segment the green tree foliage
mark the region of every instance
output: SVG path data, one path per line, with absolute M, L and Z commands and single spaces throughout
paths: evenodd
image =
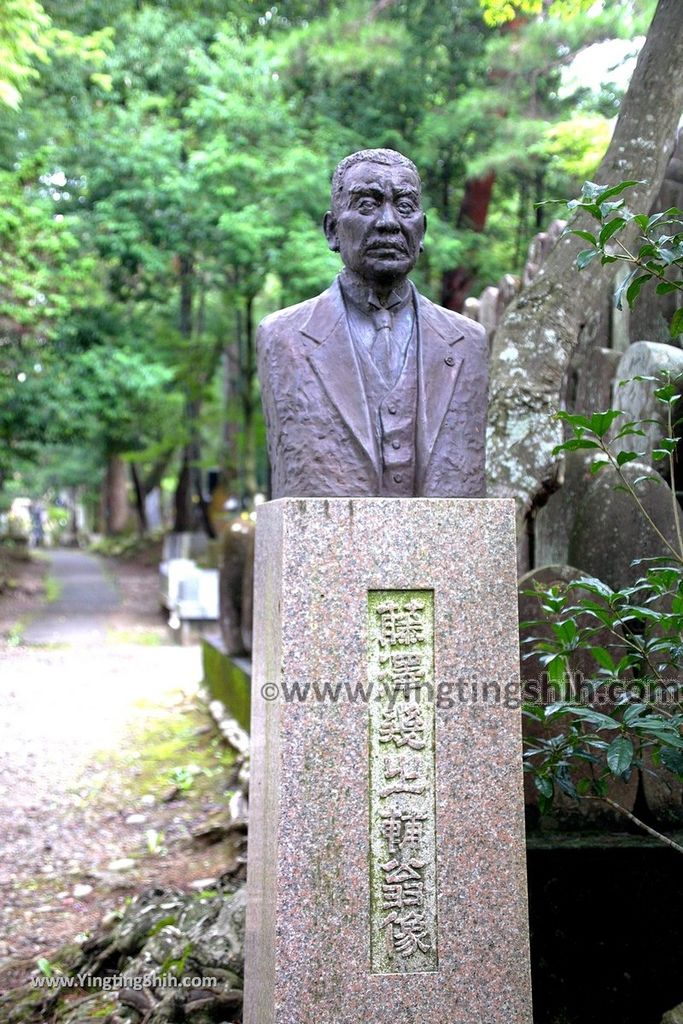
M 0 12 L 0 102 L 16 109 L 20 103 L 22 87 L 31 79 L 38 76 L 35 62 L 47 62 L 47 31 L 50 21 L 41 4 L 33 0 L 7 0 Z
M 0 187 L 5 213 L 0 221 L 0 321 L 6 401 L 3 406 L 4 473 L 43 442 L 89 446 L 101 454 L 129 452 L 154 479 L 162 461 L 191 477 L 198 494 L 200 468 L 219 463 L 227 481 L 248 495 L 265 484 L 253 343 L 255 323 L 269 309 L 305 298 L 324 287 L 340 265 L 319 234 L 330 174 L 338 159 L 355 148 L 389 145 L 409 152 L 423 169 L 430 230 L 418 284 L 438 300 L 444 271 L 466 261 L 473 266 L 474 286 L 513 268 L 540 222 L 532 204 L 542 184 L 557 191 L 597 155 L 596 134 L 606 135 L 599 101 L 582 92 L 562 95 L 561 69 L 581 47 L 599 39 L 632 32 L 648 3 L 622 0 L 603 14 L 561 19 L 545 6 L 538 16 L 532 3 L 509 31 L 486 24 L 479 0 L 347 0 L 343 3 L 284 1 L 268 10 L 243 0 L 112 1 L 105 9 L 93 0 L 65 5 L 55 0 L 14 0 L 0 12 L 0 39 L 15 49 L 5 63 L 11 88 L 0 111 Z M 467 181 L 480 174 L 497 176 L 488 235 L 478 237 L 459 216 Z M 219 410 L 227 425 L 217 430 L 215 413 Z
M 44 6 L 36 0 L 4 0 L 0 12 L 0 103 L 15 110 L 19 107 L 23 91 L 40 76 L 41 70 L 54 59 L 83 60 L 91 65 L 91 79 L 106 87 L 108 83 L 107 77 L 98 71 L 99 64 L 103 61 L 111 32 L 107 28 L 82 36 L 76 35 L 67 29 L 54 25 Z
M 51 343 L 68 317 L 97 299 L 99 294 L 98 267 L 94 254 L 81 244 L 71 219 L 54 213 L 54 204 L 50 194 L 57 186 L 45 177 L 27 181 L 25 168 L 15 172 L 0 171 L 0 486 L 11 467 L 16 454 L 25 454 L 32 443 L 39 439 L 42 411 L 29 395 L 32 380 L 41 380 Z
M 493 25 L 499 25 L 513 20 L 520 15 L 540 15 L 545 13 L 562 16 L 574 16 L 589 11 L 595 0 L 538 0 L 480 0 L 486 23 Z
M 0 283 L 0 312 L 7 331 L 30 336 L 38 343 L 47 338 L 70 310 L 80 305 L 93 288 L 92 277 L 98 271 L 94 255 L 81 245 L 72 220 L 54 212 L 53 202 L 50 195 L 57 187 L 48 174 L 43 180 L 26 183 L 21 169 L 14 173 L 0 171 L 0 264 L 2 272 Z

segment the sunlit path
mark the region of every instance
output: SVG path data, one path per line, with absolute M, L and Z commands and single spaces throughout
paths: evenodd
M 0 962 L 3 952 L 24 955 L 68 933 L 75 919 L 99 917 L 96 900 L 97 880 L 111 861 L 131 855 L 147 827 L 163 827 L 168 838 L 170 825 L 156 821 L 156 810 L 141 803 L 141 766 L 145 765 L 145 751 L 139 748 L 140 736 L 167 728 L 194 696 L 201 673 L 198 648 L 93 646 L 47 649 L 18 648 L 0 653 L 0 745 L 3 760 L 0 793 Z M 159 778 L 151 776 L 146 784 L 155 802 L 168 786 L 167 767 L 159 767 Z M 72 898 L 74 885 L 84 881 L 93 886 L 93 894 L 82 903 Z M 128 826 L 125 819 L 136 812 L 146 815 L 143 823 Z
M 101 641 L 105 638 L 109 614 L 119 608 L 121 601 L 116 585 L 104 570 L 102 561 L 96 556 L 75 550 L 60 549 L 49 552 L 50 574 L 54 582 L 56 599 L 46 604 L 42 611 L 27 626 L 23 632 L 23 642 L 30 645 L 88 643 Z
M 31 957 L 94 925 L 103 911 L 148 878 L 183 877 L 188 868 L 178 865 L 177 857 L 144 859 L 148 828 L 165 842 L 182 841 L 214 804 L 164 803 L 174 766 L 203 755 L 194 752 L 206 727 L 193 702 L 201 676 L 200 648 L 174 646 L 158 615 L 154 573 L 137 573 L 135 587 L 122 581 L 120 568 L 81 551 L 57 550 L 49 553 L 54 600 L 46 602 L 23 630 L 21 645 L 0 649 L 0 746 L 3 768 L 0 778 L 0 974 L 4 956 Z M 108 865 L 133 856 L 131 866 L 119 876 Z M 199 858 L 196 865 L 200 875 L 213 869 Z

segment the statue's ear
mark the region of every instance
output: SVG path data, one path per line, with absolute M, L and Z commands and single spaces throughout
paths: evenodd
M 323 223 L 323 230 L 328 243 L 329 249 L 334 252 L 339 252 L 339 243 L 336 230 L 336 221 L 331 211 L 327 211 L 324 216 Z
M 427 230 L 427 219 L 426 215 L 423 215 L 423 239 L 421 240 L 419 248 L 420 252 L 424 252 L 424 236 Z

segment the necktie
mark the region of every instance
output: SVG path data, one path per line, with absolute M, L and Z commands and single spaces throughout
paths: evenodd
M 371 358 L 387 383 L 393 385 L 396 379 L 395 366 L 395 346 L 392 334 L 392 316 L 388 309 L 380 307 L 373 310 L 372 317 L 376 333 L 371 349 Z

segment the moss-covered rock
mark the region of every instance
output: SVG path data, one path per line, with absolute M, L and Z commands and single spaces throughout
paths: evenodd
M 38 987 L 35 981 L 0 998 L 0 1019 L 10 1024 L 135 1024 L 165 1024 L 190 1018 L 195 1024 L 238 1021 L 241 1015 L 245 910 L 244 868 L 240 866 L 235 873 L 222 876 L 214 886 L 196 894 L 160 888 L 145 890 L 128 905 L 120 916 L 110 914 L 97 934 L 80 946 L 66 946 L 55 955 L 54 962 L 63 976 L 76 982 L 62 987 Z

